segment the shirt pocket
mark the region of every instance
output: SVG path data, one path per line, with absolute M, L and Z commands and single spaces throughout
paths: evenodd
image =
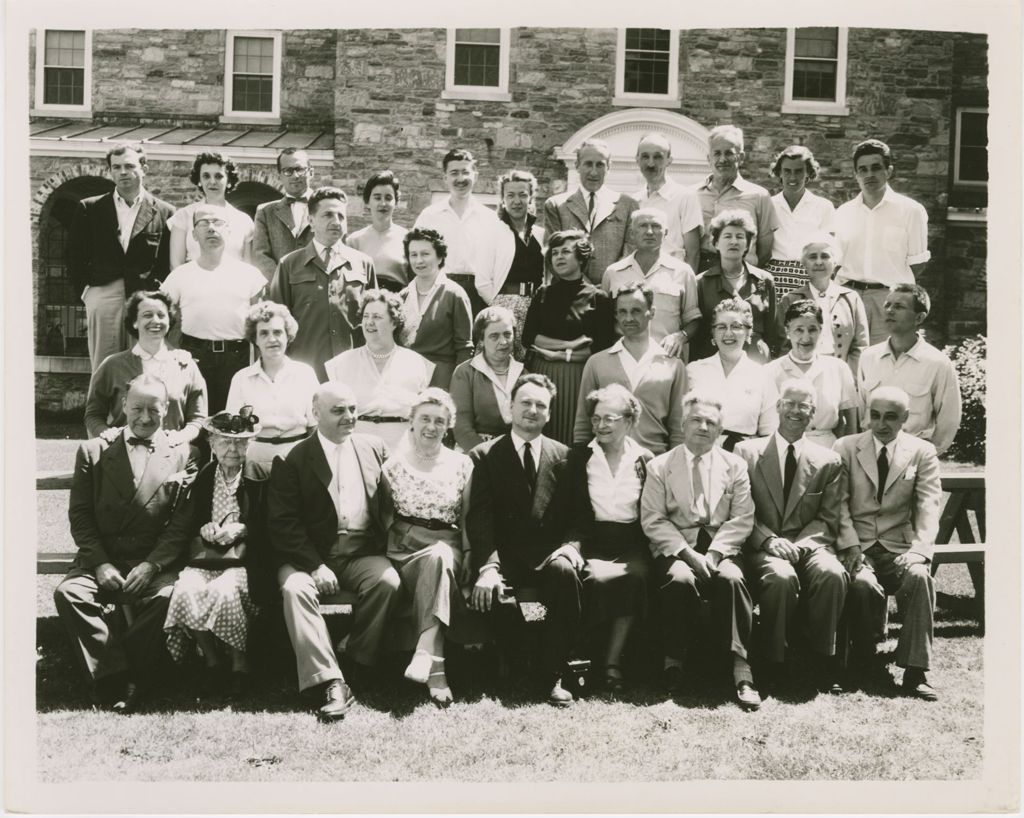
M 886 251 L 892 253 L 906 255 L 907 241 L 907 229 L 899 224 L 894 226 L 886 226 L 883 231 L 883 244 Z
M 909 397 L 909 417 L 906 426 L 908 431 L 912 428 L 915 432 L 926 428 L 929 424 L 932 406 L 930 385 L 927 381 L 911 380 L 901 385 Z

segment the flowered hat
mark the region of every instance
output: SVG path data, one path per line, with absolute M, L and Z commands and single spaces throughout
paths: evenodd
M 204 427 L 208 432 L 230 438 L 238 439 L 253 438 L 258 434 L 261 428 L 258 417 L 253 414 L 253 408 L 250 404 L 240 408 L 238 414 L 234 414 L 226 409 L 208 418 L 204 423 Z

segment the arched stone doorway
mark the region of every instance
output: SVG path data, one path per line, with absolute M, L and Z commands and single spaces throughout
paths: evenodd
M 263 182 L 249 180 L 240 182 L 232 192 L 226 197 L 230 204 L 254 218 L 258 206 L 266 202 L 278 200 L 282 197 L 281 191 Z
M 680 184 L 692 184 L 702 181 L 709 172 L 707 162 L 707 129 L 694 120 L 672 111 L 653 109 L 625 109 L 601 117 L 589 123 L 574 134 L 562 145 L 555 148 L 555 156 L 566 164 L 567 170 L 567 190 L 573 190 L 579 185 L 579 178 L 575 168 L 575 153 L 580 144 L 588 139 L 601 139 L 611 146 L 611 164 L 606 183 L 612 189 L 626 193 L 633 193 L 643 187 L 644 181 L 635 163 L 636 148 L 642 135 L 654 131 L 664 134 L 672 146 L 672 163 L 669 173 Z

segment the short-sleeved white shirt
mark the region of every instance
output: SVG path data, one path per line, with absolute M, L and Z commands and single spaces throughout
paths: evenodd
M 289 437 L 304 433 L 306 429 L 317 425 L 312 409 L 313 396 L 320 386 L 314 371 L 309 365 L 287 358 L 274 380 L 270 379 L 259 361 L 236 372 L 232 378 L 225 408 L 235 414 L 242 406 L 251 405 L 259 418 L 262 429 L 259 436 L 268 438 Z
M 699 260 L 686 259 L 683 236 L 695 228 L 703 230 L 703 220 L 700 202 L 695 191 L 676 182 L 667 177 L 665 183 L 656 191 L 652 192 L 646 187 L 633 194 L 639 203 L 641 208 L 652 207 L 657 209 L 665 215 L 668 222 L 663 249 L 677 259 L 699 264 Z
M 194 337 L 207 340 L 236 340 L 244 338 L 245 320 L 253 298 L 266 287 L 267 281 L 261 271 L 254 266 L 225 255 L 218 267 L 212 271 L 199 267 L 198 261 L 189 261 L 173 270 L 160 286 L 181 309 L 181 332 Z
M 687 323 L 701 317 L 698 301 L 696 278 L 692 269 L 688 264 L 664 252 L 645 275 L 636 260 L 635 252 L 608 266 L 601 281 L 602 288 L 612 296 L 618 288 L 628 283 L 639 282 L 646 283 L 654 293 L 655 314 L 651 324 L 651 335 L 659 344 L 667 335 L 677 332 Z
M 720 355 L 716 354 L 708 358 L 689 363 L 687 367 L 687 381 L 689 390 L 707 390 L 721 394 L 723 399 L 722 430 L 741 434 L 763 436 L 771 434 L 778 428 L 778 415 L 776 406 L 777 390 L 774 379 L 766 366 L 758 363 L 744 355 L 729 374 L 725 374 Z
M 888 286 L 915 281 L 911 265 L 926 262 L 931 258 L 927 245 L 928 213 L 921 204 L 887 187 L 882 199 L 873 209 L 864 205 L 862 193 L 836 210 L 835 226 L 842 267 L 838 274 L 839 280 L 877 283 Z
M 766 364 L 778 388 L 785 381 L 792 378 L 808 379 L 815 386 L 816 406 L 815 413 L 806 432 L 831 431 L 838 424 L 840 411 L 858 407 L 859 402 L 851 369 L 845 361 L 819 353 L 806 373 L 787 354 Z
M 803 247 L 813 234 L 822 232 L 829 233 L 834 232 L 835 207 L 828 199 L 805 191 L 795 208 L 791 209 L 782 192 L 771 197 L 779 226 L 775 232 L 771 258 L 779 260 L 799 261 L 802 256 Z

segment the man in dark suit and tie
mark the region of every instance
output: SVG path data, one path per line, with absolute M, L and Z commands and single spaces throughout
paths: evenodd
M 934 445 L 901 430 L 909 415 L 910 397 L 898 387 L 878 387 L 868 397 L 867 431 L 839 439 L 834 448 L 841 458 L 846 478 L 840 504 L 839 556 L 852 578 L 849 599 L 855 664 L 879 671 L 874 645 L 884 636 L 887 606 L 886 594 L 895 594 L 902 621 L 895 654 L 896 665 L 905 668 L 902 683 L 905 694 L 932 702 L 938 696 L 925 677 L 931 663 L 935 593 L 930 567 L 939 521 L 939 506 L 942 493 L 938 459 Z
M 168 549 L 159 538 L 179 498 L 194 476 L 196 465 L 188 444 L 170 444 L 161 428 L 167 409 L 167 389 L 157 377 L 143 374 L 132 381 L 122 403 L 128 425 L 115 437 L 97 437 L 83 443 L 78 450 L 69 504 L 69 523 L 78 550 L 73 567 L 53 592 L 57 612 L 72 639 L 76 654 L 94 683 L 100 704 L 122 713 L 134 712 L 152 680 L 164 646 L 163 628 L 172 588 L 178 573 L 174 548 Z M 130 602 L 134 612 L 133 623 L 124 631 L 119 620 L 105 620 L 102 607 L 112 602 Z
M 843 470 L 838 454 L 803 437 L 815 410 L 815 385 L 808 380 L 791 379 L 782 383 L 778 400 L 779 426 L 775 435 L 740 442 L 733 451 L 747 462 L 756 515 L 753 530 L 747 541 L 743 557 L 748 580 L 760 607 L 760 649 L 767 662 L 762 687 L 777 681 L 786 655 L 787 637 L 795 622 L 799 602 L 805 609 L 810 648 L 819 659 L 817 683 L 824 692 L 841 693 L 836 648 L 836 632 L 845 602 L 849 578 L 836 555 Z
M 671 688 L 680 688 L 687 674 L 686 653 L 700 625 L 700 602 L 710 600 L 714 646 L 729 647 L 736 696 L 744 710 L 758 710 L 761 702 L 747 657 L 754 609 L 739 560 L 740 549 L 753 529 L 754 511 L 745 461 L 715 445 L 721 430 L 722 398 L 710 392 L 692 391 L 683 398 L 683 444 L 650 461 L 641 501 L 641 519 L 654 559 L 653 579 L 659 588 L 665 657 L 664 682 Z
M 314 395 L 313 410 L 318 425 L 317 432 L 274 461 L 268 488 L 268 527 L 272 553 L 277 564 L 286 626 L 295 652 L 299 691 L 310 691 L 319 718 L 327 722 L 343 718 L 355 700 L 338 664 L 317 600 L 343 588 L 359 594 L 344 655 L 364 670 L 377 664 L 387 619 L 396 599 L 401 579 L 384 554 L 384 533 L 377 496 L 381 466 L 388 456 L 384 442 L 375 436 L 353 433 L 357 418 L 356 398 L 350 388 L 338 382 L 327 382 Z
M 587 275 L 592 283 L 599 286 L 607 267 L 632 251 L 627 245 L 627 232 L 631 213 L 639 207 L 638 202 L 629 196 L 614 191 L 604 185 L 610 162 L 611 153 L 609 145 L 600 140 L 587 140 L 581 144 L 576 153 L 576 166 L 580 180 L 580 188 L 572 192 L 552 196 L 544 203 L 545 229 L 547 237 L 560 230 L 580 229 L 588 233 L 594 251 L 587 269 Z
M 559 511 L 553 497 L 558 480 L 565 468 L 569 448 L 541 434 L 556 396 L 554 384 L 543 374 L 522 375 L 512 389 L 512 425 L 509 433 L 476 446 L 469 454 L 474 464 L 467 524 L 473 568 L 478 574 L 469 604 L 476 610 L 493 613 L 503 647 L 509 649 L 518 644 L 523 625 L 522 614 L 513 600 L 504 598 L 503 585 L 539 587 L 541 600 L 547 610 L 541 647 L 543 682 L 549 704 L 569 707 L 574 696 L 562 687 L 561 678 L 580 631 L 583 557 L 573 545 L 561 545 L 562 524 L 558 519 Z
M 312 239 L 313 233 L 308 211 L 308 201 L 311 194 L 312 169 L 309 158 L 305 151 L 291 147 L 281 151 L 277 158 L 277 169 L 286 194 L 283 198 L 260 205 L 256 211 L 253 241 L 253 262 L 270 282 L 273 277 L 278 264 L 282 258 L 295 250 L 308 244 Z
M 288 350 L 290 357 L 312 366 L 321 382 L 327 379 L 324 363 L 344 351 L 363 345 L 364 341 L 359 317 L 363 292 L 378 287 L 372 259 L 368 255 L 345 245 L 347 196 L 339 188 L 326 187 L 318 189 L 309 199 L 309 208 L 314 237 L 311 243 L 292 252 L 281 260 L 270 286 L 269 298 L 288 307 L 300 327 Z
M 78 204 L 72 219 L 67 248 L 68 273 L 86 308 L 88 346 L 92 372 L 108 355 L 127 350 L 127 336 L 123 320 L 124 302 L 136 290 L 156 290 L 169 271 L 169 229 L 167 223 L 174 212 L 173 206 L 152 196 L 141 184 L 147 169 L 147 158 L 140 145 L 121 143 L 109 149 L 106 159 L 115 188 L 111 193 L 85 199 Z

